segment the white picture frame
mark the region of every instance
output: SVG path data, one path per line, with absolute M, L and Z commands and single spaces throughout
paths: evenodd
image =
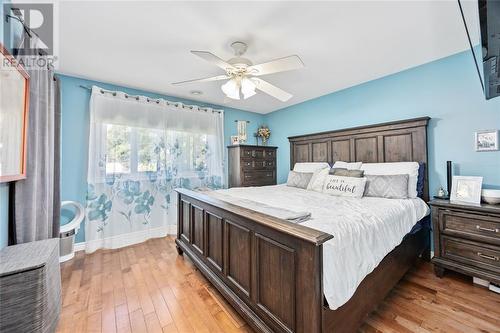
M 237 127 L 238 139 L 239 143 L 245 143 L 247 139 L 247 125 L 248 121 L 244 120 L 237 120 Z
M 488 151 L 495 151 L 499 150 L 499 130 L 482 130 L 475 132 L 475 150 L 479 152 Z
M 238 145 L 239 143 L 239 136 L 231 136 L 231 144 L 234 145 Z
M 465 204 L 480 205 L 481 197 L 481 192 L 483 177 L 461 176 L 454 176 L 452 179 L 452 187 L 450 197 L 450 202 L 454 203 Z

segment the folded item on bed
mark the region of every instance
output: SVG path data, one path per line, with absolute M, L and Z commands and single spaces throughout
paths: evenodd
M 251 200 L 238 198 L 222 194 L 217 192 L 211 191 L 206 191 L 204 193 L 221 200 L 246 208 L 265 214 L 294 223 L 301 223 L 306 221 L 311 218 L 311 212 L 301 211 L 297 212 L 295 211 L 283 208 L 275 207 Z

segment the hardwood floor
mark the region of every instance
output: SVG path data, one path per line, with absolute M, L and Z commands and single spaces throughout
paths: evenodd
M 167 237 L 116 250 L 99 251 L 88 256 L 79 251 L 74 259 L 63 264 L 61 268 L 63 293 L 63 305 L 58 332 L 165 332 L 253 332 L 250 328 L 198 271 L 186 257 L 178 256 L 172 238 Z M 454 332 L 469 333 L 500 332 L 500 296 L 482 288 L 473 286 L 469 279 L 449 272 L 443 279 L 435 278 L 430 263 L 420 262 L 397 286 L 375 312 L 369 317 L 361 328 L 359 332 L 389 332 L 394 333 L 417 332 Z

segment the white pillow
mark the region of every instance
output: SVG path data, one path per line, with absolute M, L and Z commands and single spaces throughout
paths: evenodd
M 330 168 L 329 164 L 325 162 L 302 162 L 300 163 L 295 163 L 293 170 L 293 171 L 298 172 L 313 173 L 316 171 L 326 168 Z
M 325 180 L 329 173 L 330 168 L 325 168 L 320 170 L 319 170 L 314 173 L 307 187 L 307 190 L 310 190 L 318 192 L 322 192 L 323 190 L 323 185 Z
M 362 162 L 348 162 L 338 161 L 334 163 L 333 168 L 343 168 L 349 170 L 358 170 L 361 168 L 362 164 Z
M 365 170 L 365 175 L 390 175 L 407 174 L 409 175 L 408 184 L 408 198 L 416 198 L 418 194 L 417 193 L 418 172 L 419 168 L 419 162 L 389 162 L 387 163 L 363 163 L 361 170 Z
M 362 198 L 364 193 L 366 182 L 366 178 L 347 177 L 331 175 L 328 175 L 325 179 L 323 189 L 323 193 L 336 196 L 349 197 Z

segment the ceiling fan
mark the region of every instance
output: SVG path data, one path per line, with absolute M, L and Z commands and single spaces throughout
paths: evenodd
M 219 81 L 228 79 L 229 80 L 220 87 L 227 97 L 238 100 L 241 98 L 246 99 L 256 94 L 255 89 L 259 90 L 283 102 L 289 100 L 293 95 L 279 88 L 260 78 L 260 76 L 275 73 L 298 69 L 305 67 L 299 56 L 293 55 L 263 63 L 255 65 L 247 58 L 242 57 L 247 49 L 247 44 L 243 42 L 237 41 L 230 44 L 234 51 L 235 57 L 226 61 L 207 51 L 191 51 L 191 53 L 200 57 L 224 70 L 225 74 L 212 77 L 176 82 L 172 84 L 179 85 L 198 82 L 202 82 Z

